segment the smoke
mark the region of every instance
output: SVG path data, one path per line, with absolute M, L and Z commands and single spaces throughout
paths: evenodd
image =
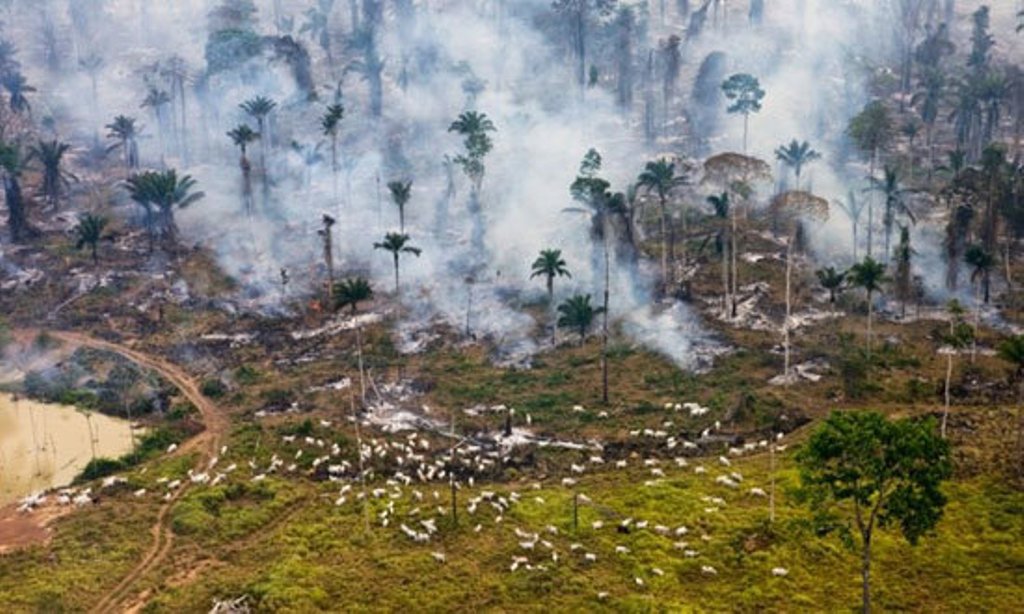
M 24 28 L 5 30 L 17 40 L 30 80 L 40 86 L 38 116 L 51 115 L 62 138 L 89 144 L 116 113 L 136 116 L 144 126 L 140 146 L 145 167 L 174 167 L 195 177 L 207 198 L 178 215 L 184 241 L 213 249 L 222 268 L 240 282 L 245 306 L 276 311 L 291 300 L 319 293 L 325 278 L 319 220 L 324 213 L 334 216 L 333 243 L 336 270 L 370 277 L 378 294 L 392 290 L 392 256 L 372 246 L 399 224 L 385 184 L 396 179 L 414 181 L 405 227 L 422 256 L 402 255 L 400 296 L 406 315 L 399 332 L 407 340 L 439 323 L 494 341 L 505 358 L 537 352 L 548 316 L 537 319 L 522 309 L 543 299 L 543 282 L 529 279 L 529 264 L 543 248 L 561 249 L 574 277 L 556 281 L 557 297 L 589 292 L 598 304 L 604 277 L 590 234 L 590 219 L 565 210 L 574 206 L 568 190 L 584 153 L 593 146 L 605 157 L 603 174 L 617 191 L 626 189 L 650 157 L 677 142 L 645 143 L 638 113 L 617 110 L 611 87 L 593 87 L 580 98 L 565 48 L 551 39 L 558 27 L 547 0 L 476 2 L 453 0 L 416 2 L 415 20 L 388 12 L 375 32 L 383 68 L 383 115 L 374 118 L 368 102 L 372 88 L 364 55 L 349 47 L 348 3 L 336 2 L 330 17 L 332 62 L 300 28 L 311 2 L 287 3 L 286 16 L 296 19 L 289 33 L 276 31 L 272 1 L 258 2 L 256 34 L 261 37 L 291 35 L 313 56 L 316 101 L 295 80 L 296 69 L 267 45 L 241 68 L 206 75 L 207 17 L 214 0 L 180 0 L 164 3 L 129 0 L 90 1 L 98 16 L 75 28 L 67 3 L 52 0 L 37 10 L 19 3 L 14 10 Z M 862 191 L 864 170 L 848 163 L 847 121 L 867 102 L 868 68 L 891 56 L 892 32 L 880 3 L 854 0 L 779 0 L 768 4 L 763 25 L 751 29 L 734 10 L 725 26 L 686 44 L 680 98 L 685 100 L 701 62 L 710 52 L 724 52 L 729 72 L 748 72 L 758 76 L 767 92 L 763 111 L 751 118 L 749 153 L 772 162 L 774 148 L 793 139 L 810 141 L 824 159 L 806 169 L 804 187 L 831 200 Z M 710 342 L 690 307 L 676 302 L 652 312 L 653 274 L 645 268 L 613 263 L 611 274 L 611 312 L 629 336 L 689 369 L 697 366 L 697 347 Z M 466 109 L 486 112 L 497 128 L 480 195 L 484 250 L 473 240 L 469 181 L 455 168 L 455 195 L 449 199 L 444 157 L 461 152 L 461 139 L 446 129 Z M 242 122 L 257 127 L 238 104 L 260 94 L 279 103 L 261 140 L 249 148 L 255 216 L 244 214 L 239 152 L 224 133 Z M 813 250 L 821 262 L 847 262 L 852 249 L 849 221 L 835 208 L 828 222 L 810 237 Z M 175 98 L 161 120 L 140 105 L 150 85 L 175 92 L 165 68 L 173 55 L 187 67 L 185 104 Z M 58 72 L 44 67 L 37 34 L 47 20 L 73 32 Z M 330 145 L 319 126 L 319 115 L 336 99 L 347 109 L 338 142 L 340 172 L 332 172 Z M 943 287 L 934 277 L 942 250 L 936 233 L 914 232 L 915 248 L 930 290 Z M 716 151 L 741 149 L 742 119 L 723 116 L 711 141 Z M 103 57 L 93 98 L 92 75 L 78 66 L 89 52 Z M 655 39 L 682 32 L 685 23 L 672 23 L 648 34 Z M 638 37 L 637 76 L 648 44 L 647 33 Z M 290 284 L 282 285 L 281 269 L 287 270 Z M 262 186 L 264 156 L 268 189 Z M 631 2 L 642 15 L 645 3 Z

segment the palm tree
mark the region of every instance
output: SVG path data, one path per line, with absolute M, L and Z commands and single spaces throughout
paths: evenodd
M 1013 378 L 1018 383 L 1017 428 L 1016 444 L 1018 459 L 1018 477 L 1024 476 L 1024 422 L 1022 422 L 1022 407 L 1024 407 L 1024 336 L 1016 335 L 1003 341 L 998 348 L 999 357 L 1010 363 L 1013 368 Z
M 977 293 L 983 293 L 984 304 L 988 304 L 990 300 L 990 283 L 991 271 L 995 265 L 995 259 L 991 252 L 989 252 L 979 245 L 974 245 L 967 249 L 965 255 L 965 262 L 973 268 L 971 279 L 975 283 L 980 282 L 980 291 Z
M 99 106 L 98 97 L 98 77 L 105 64 L 103 57 L 93 52 L 79 60 L 79 67 L 89 75 L 91 84 L 92 104 L 92 108 L 94 112 L 98 111 Z
M 331 144 L 331 164 L 334 188 L 333 194 L 336 201 L 338 197 L 337 175 L 339 169 L 338 165 L 337 144 L 341 121 L 344 116 L 344 107 L 340 104 L 333 104 L 328 106 L 326 111 L 321 120 L 321 128 L 324 135 L 330 138 Z
M 455 157 L 454 161 L 462 167 L 464 172 L 471 181 L 474 195 L 479 193 L 485 170 L 483 159 L 493 149 L 493 144 L 487 133 L 496 131 L 496 127 L 486 114 L 471 110 L 461 113 L 455 121 L 448 127 L 448 132 L 454 132 L 463 136 L 466 152 Z
M 905 196 L 913 191 L 912 190 L 901 187 L 901 181 L 897 170 L 893 167 L 885 166 L 883 180 L 872 176 L 868 178 L 870 186 L 865 190 L 881 193 L 885 199 L 884 205 L 883 224 L 885 236 L 885 259 L 889 260 L 891 237 L 896 216 L 902 214 L 909 218 L 913 224 L 917 220 L 909 208 Z
M 373 298 L 373 292 L 372 287 L 369 281 L 362 277 L 357 277 L 344 280 L 334 286 L 333 296 L 335 309 L 350 308 L 353 315 L 357 312 L 358 307 L 358 303 L 369 300 Z
M 387 184 L 392 200 L 398 209 L 400 220 L 400 232 L 404 233 L 405 217 L 405 207 L 411 196 L 412 181 L 392 181 Z
M 393 258 L 395 278 L 395 290 L 397 294 L 400 290 L 399 279 L 399 262 L 401 253 L 410 253 L 418 257 L 422 254 L 422 249 L 408 245 L 410 238 L 407 234 L 390 232 L 386 234 L 383 241 L 374 243 L 374 248 L 386 250 L 392 254 Z
M 688 179 L 683 175 L 676 175 L 675 163 L 670 163 L 665 157 L 646 164 L 645 169 L 638 177 L 637 183 L 638 187 L 642 187 L 657 194 L 660 212 L 661 250 L 661 269 L 663 289 L 667 289 L 670 282 L 669 277 L 668 248 L 669 239 L 667 230 L 668 220 L 667 206 L 669 197 L 674 189 L 689 184 Z M 683 217 L 685 223 L 685 210 Z
M 49 142 L 40 140 L 37 144 L 31 147 L 26 161 L 38 160 L 42 167 L 43 180 L 42 191 L 47 200 L 56 210 L 59 206 L 60 197 L 64 189 L 69 187 L 71 181 L 77 182 L 78 178 L 73 174 L 63 169 L 62 164 L 65 154 L 71 149 L 71 145 L 54 140 Z
M 258 132 L 261 137 L 260 160 L 260 171 L 263 178 L 264 188 L 267 188 L 266 165 L 266 150 L 269 145 L 270 140 L 266 128 L 266 122 L 269 115 L 277 106 L 276 102 L 264 96 L 257 96 L 242 103 L 239 106 L 242 110 L 256 120 Z
M 35 92 L 36 88 L 29 86 L 25 77 L 19 72 L 10 72 L 0 76 L 0 84 L 8 91 L 9 97 L 9 108 L 16 113 L 31 112 L 31 107 L 26 96 L 27 93 Z
M 603 307 L 595 307 L 591 305 L 591 294 L 584 295 L 576 294 L 559 305 L 557 309 L 560 315 L 557 322 L 558 326 L 573 329 L 579 334 L 581 346 L 585 340 L 586 335 L 593 323 L 596 316 L 604 312 Z
M 941 336 L 941 341 L 945 347 L 939 350 L 947 355 L 947 366 L 944 389 L 944 410 L 941 425 L 941 437 L 946 438 L 946 429 L 951 402 L 951 384 L 954 356 L 967 346 L 968 342 L 973 338 L 973 331 L 963 320 L 964 309 L 957 299 L 952 299 L 946 307 L 949 314 L 949 330 L 947 334 Z
M 175 210 L 186 208 L 205 197 L 204 192 L 192 192 L 197 183 L 190 175 L 184 175 L 179 177 L 175 169 L 164 171 L 147 171 L 130 176 L 127 181 L 127 188 L 132 199 L 146 210 L 147 224 L 150 234 L 150 244 L 152 248 L 154 234 L 158 232 L 164 235 L 168 246 L 173 247 L 176 243 L 177 229 L 174 217 Z
M 858 261 L 858 231 L 859 221 L 865 207 L 865 203 L 857 200 L 854 190 L 848 192 L 847 200 L 844 202 L 838 200 L 832 201 L 836 206 L 845 213 L 851 224 L 853 248 L 853 260 Z
M 104 231 L 108 223 L 108 219 L 104 217 L 95 215 L 90 213 L 82 217 L 74 230 L 76 237 L 75 249 L 80 250 L 88 246 L 91 252 L 91 256 L 94 266 L 98 267 L 99 263 L 98 248 L 99 242 L 104 239 Z
M 833 265 L 818 270 L 815 272 L 821 287 L 829 292 L 829 302 L 834 307 L 837 297 L 845 282 L 848 272 L 838 272 Z
M 252 215 L 253 211 L 251 176 L 251 165 L 247 157 L 247 150 L 248 144 L 260 138 L 260 134 L 254 131 L 246 124 L 240 124 L 226 134 L 240 150 L 241 154 L 240 159 L 240 168 L 242 172 L 243 182 L 243 204 L 245 211 L 248 215 Z
M 729 243 L 727 235 L 729 226 L 728 222 L 731 208 L 729 193 L 724 192 L 719 195 L 708 196 L 706 200 L 713 208 L 714 216 L 718 222 L 719 229 L 716 235 L 716 243 L 721 256 L 723 292 L 723 315 L 729 315 L 729 295 L 730 291 L 729 282 Z
M 105 126 L 108 131 L 107 137 L 116 141 L 107 150 L 108 152 L 118 149 L 122 150 L 127 172 L 130 173 L 139 167 L 139 157 L 137 141 L 140 130 L 136 128 L 135 118 L 122 115 L 117 115 L 111 123 Z
M 530 267 L 532 271 L 530 279 L 541 276 L 545 277 L 549 303 L 553 304 L 553 297 L 554 289 L 553 285 L 555 277 L 573 277 L 567 267 L 567 263 L 562 257 L 562 250 L 554 249 L 544 249 Z
M 40 233 L 28 221 L 25 203 L 22 194 L 20 183 L 21 174 L 24 168 L 24 162 L 19 145 L 0 142 L 0 171 L 2 169 L 5 201 L 8 211 L 8 226 L 12 241 L 17 242 L 27 239 L 37 237 Z
M 847 133 L 856 146 L 869 161 L 869 168 L 868 177 L 873 178 L 879 154 L 891 143 L 893 135 L 892 121 L 887 108 L 882 102 L 877 100 L 867 104 L 862 111 L 849 122 Z M 874 228 L 872 203 L 868 203 L 867 238 L 867 252 L 869 257 L 873 256 L 873 236 Z
M 157 125 L 160 138 L 161 155 L 166 154 L 166 140 L 165 131 L 167 124 L 167 118 L 165 115 L 165 108 L 172 103 L 172 98 L 168 92 L 151 86 L 141 105 L 142 108 L 147 108 L 152 109 Z
M 778 147 L 775 151 L 776 159 L 794 171 L 796 184 L 794 189 L 798 190 L 801 189 L 800 182 L 802 171 L 804 166 L 816 160 L 820 159 L 821 155 L 816 151 L 812 149 L 808 141 L 798 142 L 795 138 L 787 145 Z
M 848 273 L 850 281 L 853 286 L 863 288 L 867 294 L 868 311 L 867 322 L 867 354 L 870 361 L 872 338 L 873 308 L 874 293 L 882 290 L 882 285 L 888 281 L 885 275 L 885 265 L 874 260 L 871 256 L 867 256 L 863 261 L 855 264 L 851 267 Z

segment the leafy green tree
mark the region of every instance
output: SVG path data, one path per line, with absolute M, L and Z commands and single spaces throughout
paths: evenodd
M 0 141 L 0 171 L 2 171 L 5 203 L 8 210 L 8 226 L 12 242 L 16 243 L 28 239 L 39 237 L 39 231 L 29 223 L 26 206 L 22 192 L 20 181 L 25 164 L 19 144 L 6 143 Z
M 765 96 L 765 91 L 761 88 L 759 80 L 750 74 L 738 73 L 731 76 L 723 82 L 722 89 L 725 96 L 731 103 L 727 108 L 727 112 L 731 114 L 742 114 L 744 118 L 743 145 L 743 153 L 746 154 L 748 136 L 749 116 L 760 111 L 762 107 L 762 101 Z
M 861 153 L 869 162 L 868 178 L 873 179 L 879 156 L 883 150 L 887 148 L 893 139 L 893 125 L 888 109 L 881 101 L 873 101 L 865 106 L 863 110 L 850 121 L 847 130 L 847 134 Z M 868 227 L 867 248 L 868 256 L 873 256 L 873 205 L 868 203 Z
M 139 167 L 139 157 L 137 141 L 140 131 L 136 128 L 136 119 L 123 115 L 117 115 L 111 123 L 105 126 L 108 131 L 107 137 L 116 142 L 108 148 L 108 152 L 121 149 L 127 172 L 130 173 Z
M 400 231 L 404 234 L 405 220 L 405 207 L 411 196 L 412 181 L 391 181 L 387 185 L 392 200 L 399 212 L 400 224 Z
M 870 360 L 872 341 L 872 330 L 874 307 L 874 294 L 882 290 L 882 285 L 889 280 L 885 275 L 885 265 L 874 260 L 871 256 L 867 256 L 863 261 L 853 265 L 848 272 L 848 278 L 853 286 L 862 288 L 866 291 L 868 308 L 866 341 L 867 353 Z
M 243 181 L 243 204 L 246 214 L 251 216 L 254 208 L 252 196 L 251 173 L 251 164 L 247 157 L 247 150 L 250 143 L 260 139 L 260 134 L 254 131 L 246 124 L 240 124 L 226 134 L 240 150 L 240 158 L 239 163 Z
M 166 171 L 147 171 L 130 176 L 127 181 L 127 187 L 130 197 L 146 211 L 146 221 L 150 236 L 151 248 L 155 234 L 162 234 L 170 248 L 177 244 L 177 228 L 174 217 L 175 211 L 186 208 L 205 197 L 205 193 L 193 191 L 197 183 L 190 175 L 179 176 L 174 168 Z
M 41 141 L 30 147 L 26 162 L 38 161 L 41 166 L 42 176 L 42 191 L 46 199 L 56 210 L 59 206 L 60 198 L 64 190 L 69 187 L 72 181 L 78 182 L 78 178 L 63 167 L 66 154 L 71 150 L 71 145 L 56 140 L 50 141 Z
M 931 178 L 933 161 L 934 144 L 933 137 L 935 126 L 943 100 L 946 94 L 947 80 L 941 68 L 933 65 L 925 68 L 920 80 L 922 88 L 911 98 L 911 105 L 916 108 L 925 128 L 925 139 L 928 152 L 928 177 Z
M 906 216 L 913 224 L 917 220 L 908 205 L 906 196 L 913 191 L 902 187 L 898 171 L 895 167 L 885 166 L 882 180 L 872 176 L 868 178 L 870 186 L 866 189 L 880 194 L 884 196 L 884 206 L 883 219 L 885 259 L 889 259 L 891 236 L 897 215 Z
M 577 294 L 565 300 L 558 308 L 559 317 L 557 322 L 558 326 L 575 330 L 579 335 L 581 345 L 584 341 L 587 333 L 591 327 L 596 316 L 604 312 L 603 307 L 595 307 L 591 305 L 591 294 L 583 295 Z
M 360 277 L 356 277 L 344 280 L 334 286 L 333 296 L 335 309 L 342 309 L 346 307 L 350 308 L 353 315 L 357 312 L 359 303 L 373 299 L 373 292 L 371 284 L 366 278 Z
M 340 104 L 333 104 L 328 106 L 325 113 L 321 119 L 321 128 L 323 135 L 330 139 L 331 153 L 331 165 L 334 189 L 334 198 L 338 199 L 338 183 L 337 178 L 339 169 L 338 158 L 338 149 L 337 145 L 341 122 L 344 117 L 344 107 Z
M 532 264 L 530 278 L 544 277 L 545 279 L 549 303 L 553 303 L 554 286 L 553 285 L 556 277 L 572 277 L 571 272 L 568 270 L 566 261 L 562 258 L 562 254 L 561 250 L 555 249 L 544 249 Z
M 862 595 L 862 612 L 866 614 L 872 609 L 870 585 L 872 544 L 876 529 L 897 527 L 904 538 L 913 546 L 941 520 L 946 499 L 940 487 L 953 474 L 949 443 L 937 435 L 933 419 L 918 421 L 909 419 L 889 420 L 879 412 L 833 412 L 812 434 L 797 456 L 802 486 L 801 495 L 813 511 L 820 527 L 837 532 L 851 547 L 858 538 L 861 554 Z
M 1024 414 L 1022 410 L 1024 406 L 1024 335 L 1015 335 L 1001 342 L 998 348 L 998 356 L 1013 366 L 1013 378 L 1018 386 L 1018 399 L 1016 416 L 1017 426 L 1016 443 L 1018 468 L 1017 469 L 1018 478 L 1024 477 Z
M 638 177 L 637 186 L 657 195 L 659 204 L 661 241 L 661 271 L 663 288 L 667 289 L 670 282 L 668 254 L 669 241 L 668 224 L 668 199 L 676 188 L 689 184 L 688 178 L 682 174 L 677 174 L 675 164 L 670 162 L 665 158 L 661 158 L 655 161 L 647 162 L 644 170 Z
M 841 290 L 846 280 L 848 272 L 844 272 L 837 271 L 833 265 L 816 270 L 815 273 L 819 281 L 821 287 L 829 292 L 829 301 L 831 305 L 835 305 L 838 294 Z
M 806 141 L 800 142 L 794 139 L 787 145 L 778 147 L 775 151 L 776 159 L 783 163 L 788 167 L 793 170 L 796 182 L 795 189 L 799 190 L 802 171 L 804 166 L 821 158 L 821 156 L 818 152 L 811 148 L 810 143 Z
M 90 249 L 92 259 L 94 266 L 98 266 L 99 262 L 98 247 L 99 242 L 105 238 L 104 231 L 108 223 L 108 219 L 104 217 L 95 215 L 90 213 L 82 217 L 74 230 L 76 238 L 75 249 L 81 250 L 87 247 Z
M 410 238 L 409 235 L 402 233 L 387 233 L 382 242 L 374 243 L 374 249 L 382 249 L 391 253 L 393 258 L 395 279 L 395 290 L 397 294 L 400 290 L 399 279 L 399 269 L 400 255 L 404 253 L 410 253 L 417 257 L 421 255 L 422 249 L 409 245 Z

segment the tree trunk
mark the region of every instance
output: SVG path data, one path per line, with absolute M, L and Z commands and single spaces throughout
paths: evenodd
M 730 253 L 732 269 L 732 295 L 731 314 L 733 318 L 737 317 L 738 309 L 738 285 L 737 234 L 737 216 L 736 207 L 734 206 L 731 213 L 731 231 L 730 235 L 731 247 Z
M 727 234 L 723 232 L 721 243 L 722 253 L 721 257 L 722 261 L 723 307 L 723 317 L 728 317 L 730 312 L 729 303 L 730 292 L 729 279 L 729 238 Z
M 873 310 L 873 295 L 871 291 L 867 292 L 868 302 L 867 332 L 867 356 L 869 363 L 871 358 L 872 342 L 872 332 Z
M 667 294 L 670 286 L 668 269 L 667 220 L 667 208 L 666 197 L 662 196 L 659 198 L 660 206 L 661 254 L 661 263 L 663 292 Z
M 607 405 L 609 400 L 608 348 L 609 332 L 608 328 L 610 288 L 610 263 L 608 243 L 608 233 L 607 216 L 603 216 L 604 220 L 604 258 L 605 272 L 603 300 L 603 330 L 601 363 L 602 369 L 602 402 Z
M 871 538 L 870 533 L 863 535 L 862 568 L 862 614 L 869 614 L 871 609 L 870 588 L 871 543 Z
M 791 236 L 788 240 L 786 258 L 785 299 L 786 303 L 785 318 L 783 325 L 784 345 L 784 371 L 783 376 L 785 385 L 789 385 L 791 355 L 790 338 L 791 296 L 791 282 L 793 251 L 792 247 L 795 237 Z
M 980 292 L 980 284 L 977 280 L 975 283 L 975 315 L 973 329 L 971 355 L 971 365 L 975 364 L 977 352 L 977 340 L 980 323 L 980 313 L 981 309 Z
M 743 152 L 745 156 L 747 153 L 748 128 L 749 122 L 749 113 L 744 113 L 744 120 L 743 143 Z
M 397 295 L 399 292 L 399 257 L 397 251 L 394 255 L 394 260 L 395 282 L 395 289 Z
M 944 410 L 941 425 L 941 437 L 946 439 L 948 417 L 951 403 L 951 381 L 953 370 L 953 352 L 955 349 L 951 347 L 950 352 L 947 356 L 947 364 L 944 391 Z

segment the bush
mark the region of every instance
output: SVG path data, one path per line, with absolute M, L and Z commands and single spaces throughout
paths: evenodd
M 74 481 L 77 483 L 103 478 L 123 470 L 127 467 L 126 463 L 121 460 L 100 457 L 90 461 Z
M 203 381 L 201 387 L 202 394 L 212 399 L 217 399 L 222 397 L 227 393 L 227 388 L 221 380 L 217 378 L 210 378 Z
M 257 383 L 260 379 L 260 373 L 253 367 L 246 365 L 242 365 L 235 370 L 235 378 L 241 385 L 249 385 Z

